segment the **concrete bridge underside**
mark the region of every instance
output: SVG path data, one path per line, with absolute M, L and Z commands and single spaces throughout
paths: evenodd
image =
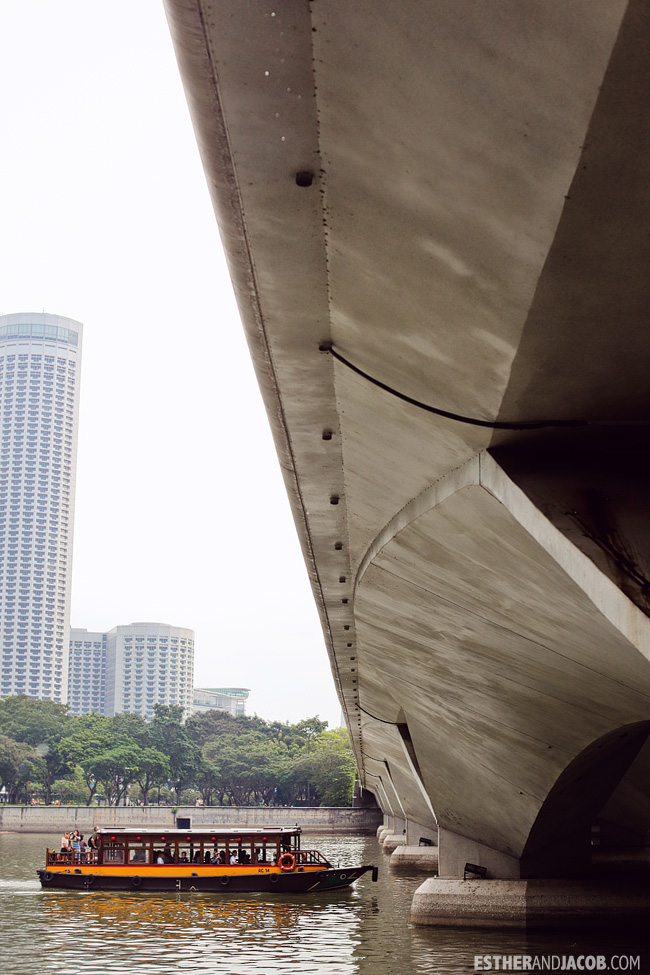
M 405 0 L 399 3 L 338 0 L 165 0 L 172 34 L 242 317 L 264 396 L 362 780 L 409 843 L 440 831 L 440 875 L 461 878 L 466 860 L 485 865 L 493 878 L 577 876 L 589 867 L 591 827 L 598 821 L 602 844 L 648 844 L 650 801 L 650 679 L 648 474 L 650 254 L 650 6 L 640 0 Z

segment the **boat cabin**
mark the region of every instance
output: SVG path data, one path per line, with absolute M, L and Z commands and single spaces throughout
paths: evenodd
M 103 829 L 98 832 L 98 850 L 81 854 L 49 852 L 48 865 L 69 862 L 114 866 L 161 866 L 165 865 L 222 866 L 278 866 L 283 856 L 290 854 L 295 860 L 295 866 L 329 868 L 330 864 L 318 851 L 301 849 L 301 829 L 297 827 L 274 827 L 266 829 L 261 828 L 239 829 L 232 828 L 198 829 L 129 829 L 121 828 Z

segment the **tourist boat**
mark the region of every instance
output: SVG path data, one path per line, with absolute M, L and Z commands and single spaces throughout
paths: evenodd
M 42 887 L 82 890 L 197 891 L 208 892 L 319 893 L 347 887 L 368 871 L 372 871 L 372 880 L 376 882 L 378 870 L 375 866 L 335 867 L 317 850 L 301 848 L 301 829 L 297 827 L 246 828 L 241 830 L 232 827 L 212 829 L 140 829 L 122 828 L 102 829 L 94 834 L 98 839 L 98 850 L 84 853 L 65 853 L 48 849 L 45 866 L 37 871 Z

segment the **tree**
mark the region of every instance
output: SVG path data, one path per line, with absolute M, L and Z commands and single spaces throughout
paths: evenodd
M 125 731 L 125 723 L 105 716 L 85 715 L 76 719 L 73 725 L 73 732 L 61 741 L 60 747 L 69 764 L 78 766 L 81 770 L 89 791 L 88 804 L 90 804 L 100 784 L 103 788 L 109 805 L 117 804 L 125 798 L 129 785 L 135 778 L 139 760 L 143 751 Z
M 314 741 L 328 728 L 328 721 L 322 721 L 316 716 L 309 718 L 302 720 L 292 727 L 293 733 L 298 737 L 302 738 L 307 745 Z
M 185 723 L 185 729 L 190 738 L 202 747 L 209 740 L 218 736 L 238 734 L 245 729 L 246 716 L 242 716 L 244 721 L 239 717 L 235 717 L 226 712 L 214 709 L 199 714 L 190 716 Z
M 15 803 L 21 800 L 27 802 L 29 797 L 25 793 L 26 785 L 34 780 L 41 781 L 44 775 L 44 761 L 35 749 L 26 743 L 18 742 L 5 735 L 0 735 L 0 781 L 7 791 L 8 802 Z
M 104 790 L 108 804 L 117 806 L 126 796 L 129 784 L 134 780 L 139 754 L 137 747 L 132 743 L 120 743 L 111 749 L 93 757 L 91 764 L 92 771 L 97 781 L 101 783 Z
M 182 789 L 192 784 L 201 762 L 201 751 L 197 743 L 193 741 L 182 724 L 183 708 L 180 706 L 155 704 L 154 709 L 154 716 L 151 726 L 151 740 L 153 747 L 168 756 L 170 771 L 170 780 L 176 793 L 178 803 L 180 804 Z
M 216 792 L 220 800 L 219 805 L 223 804 L 223 799 L 225 791 L 222 785 L 221 772 L 219 765 L 217 761 L 213 761 L 208 757 L 211 753 L 210 749 L 206 750 L 206 746 L 204 745 L 200 762 L 195 775 L 195 783 L 200 792 L 205 806 L 213 805 L 213 797 Z
M 204 747 L 204 758 L 219 770 L 220 787 L 239 805 L 256 804 L 263 802 L 271 803 L 278 781 L 282 778 L 291 759 L 285 746 L 256 731 L 247 734 L 224 736 L 210 740 Z
M 120 738 L 127 739 L 134 742 L 141 747 L 145 748 L 151 746 L 151 726 L 140 714 L 125 712 L 116 714 L 111 719 L 114 734 Z
M 51 804 L 51 792 L 53 781 L 70 770 L 59 749 L 59 742 L 72 720 L 68 713 L 67 706 L 53 701 L 32 699 L 25 695 L 7 697 L 0 704 L 0 732 L 16 741 L 32 745 L 44 762 L 38 766 L 40 773 L 40 781 L 44 790 L 46 804 Z
M 77 769 L 77 774 L 73 777 L 68 777 L 56 780 L 53 784 L 52 791 L 53 797 L 63 803 L 83 804 L 85 799 L 86 787 L 85 779 Z
M 34 747 L 59 741 L 71 719 L 68 713 L 67 706 L 53 701 L 32 699 L 26 695 L 9 696 L 0 702 L 0 733 L 19 741 L 26 742 Z
M 90 805 L 101 781 L 97 774 L 96 760 L 98 756 L 110 751 L 116 743 L 114 730 L 110 717 L 93 714 L 78 717 L 74 722 L 71 733 L 60 741 L 60 748 L 69 765 L 80 769 L 89 791 L 87 804 Z
M 356 765 L 350 747 L 346 729 L 341 728 L 330 731 L 323 731 L 314 739 L 312 749 L 303 758 L 320 805 L 327 806 L 349 806 L 352 799 L 356 769 Z
M 156 786 L 160 786 L 170 778 L 170 765 L 168 757 L 156 748 L 143 748 L 139 753 L 133 772 L 134 780 L 138 782 L 141 790 L 143 804 L 148 806 L 148 797 L 150 790 Z

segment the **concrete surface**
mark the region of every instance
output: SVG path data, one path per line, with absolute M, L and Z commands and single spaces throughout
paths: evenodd
M 650 10 L 641 0 L 575 0 L 571 4 L 437 0 L 427 4 L 235 0 L 166 0 L 171 31 L 244 326 L 264 399 L 363 785 L 374 793 L 394 834 L 406 827 L 408 843 L 439 828 L 454 836 L 457 849 L 444 868 L 458 877 L 466 849 L 479 850 L 489 867 L 504 876 L 576 873 L 586 868 L 591 827 L 605 809 L 610 837 L 648 835 L 650 791 L 644 756 L 650 728 L 650 522 L 647 505 L 650 405 L 648 377 L 650 92 L 647 80 Z M 385 386 L 379 387 L 332 356 L 328 345 Z M 385 387 L 457 417 L 439 414 L 394 396 Z
M 382 841 L 381 839 L 382 851 L 386 854 L 390 854 L 399 846 L 403 845 L 405 838 L 403 833 L 393 834 L 388 833 L 384 835 Z
M 172 828 L 177 817 L 190 818 L 192 827 L 231 825 L 241 826 L 300 825 L 305 832 L 329 834 L 340 833 L 370 835 L 375 834 L 378 811 L 370 809 L 319 807 L 307 808 L 285 807 L 180 807 L 175 811 L 171 806 L 124 807 L 49 806 L 0 806 L 0 831 L 15 832 L 55 832 L 77 828 L 88 833 L 96 826 L 133 826 Z
M 402 845 L 395 848 L 390 857 L 389 865 L 391 869 L 413 872 L 418 871 L 434 874 L 438 874 L 438 848 L 434 846 L 410 846 Z
M 650 904 L 650 894 L 646 884 L 633 887 L 614 887 L 610 885 L 586 884 L 579 881 L 539 880 L 524 881 L 490 880 L 466 881 L 442 878 L 428 878 L 417 890 L 413 899 L 409 922 L 416 925 L 431 926 L 529 928 L 565 928 L 573 930 L 582 924 L 597 927 L 634 922 L 645 925 Z

